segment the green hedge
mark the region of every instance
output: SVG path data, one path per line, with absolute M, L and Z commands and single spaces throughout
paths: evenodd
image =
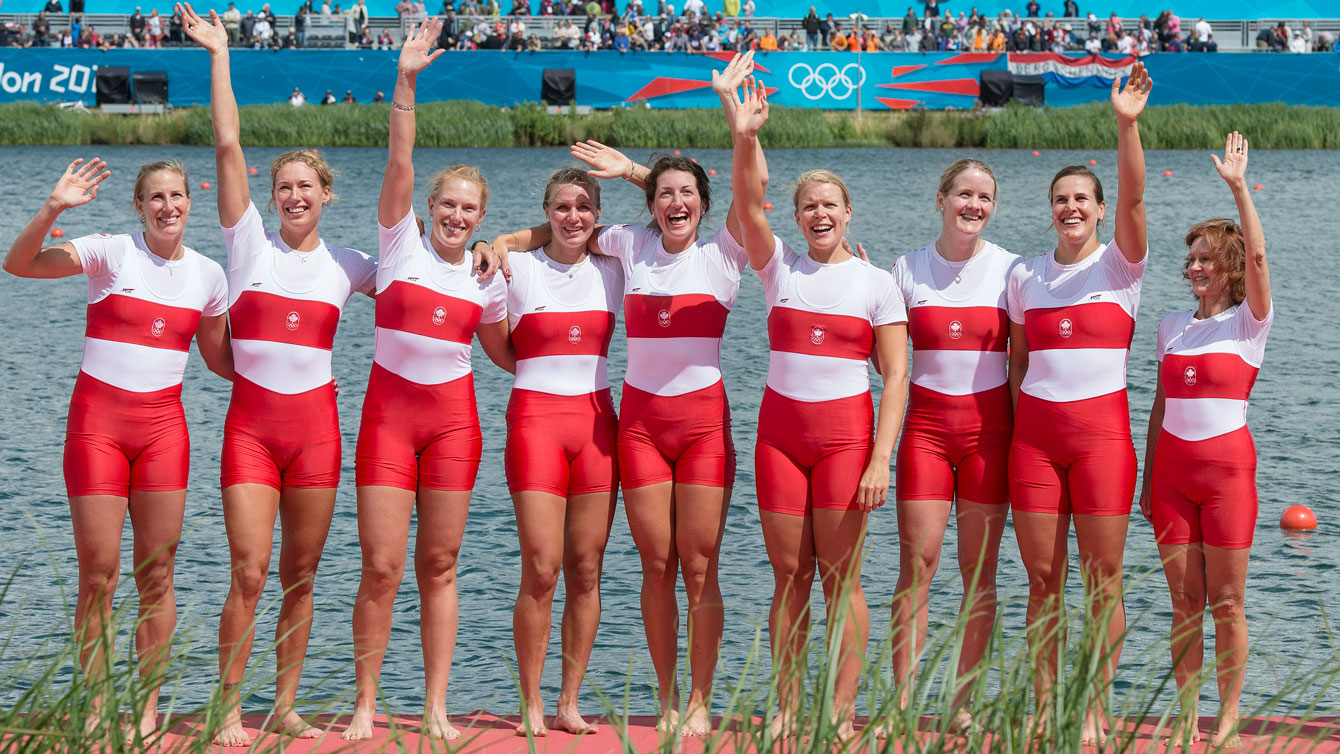
M 1009 107 L 996 111 L 929 111 L 853 113 L 773 106 L 770 122 L 762 132 L 763 145 L 770 148 L 857 146 L 1087 149 L 1115 147 L 1115 123 L 1105 102 L 1061 109 Z M 715 109 L 666 110 L 637 106 L 578 115 L 570 112 L 551 114 L 535 103 L 502 109 L 473 101 L 421 103 L 417 110 L 418 145 L 436 147 L 563 146 L 593 138 L 613 146 L 639 148 L 726 148 L 731 142 L 721 113 Z M 1249 135 L 1255 147 L 1273 149 L 1340 149 L 1340 108 L 1266 104 L 1197 107 L 1180 105 L 1150 107 L 1140 120 L 1144 146 L 1153 149 L 1209 149 L 1222 145 L 1224 134 L 1235 129 Z M 76 113 L 44 105 L 25 103 L 0 105 L 0 145 L 163 145 L 168 144 L 211 145 L 212 139 L 208 107 L 180 108 L 162 116 L 128 116 Z M 248 146 L 381 146 L 387 142 L 388 104 L 293 107 L 282 105 L 242 107 L 242 142 Z

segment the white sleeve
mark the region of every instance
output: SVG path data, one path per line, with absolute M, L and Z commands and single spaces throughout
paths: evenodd
M 1233 318 L 1233 332 L 1237 345 L 1245 359 L 1259 368 L 1263 360 L 1266 341 L 1273 322 L 1275 311 L 1272 299 L 1270 309 L 1264 320 L 1258 320 L 1245 300 L 1239 306 Z
M 913 292 L 913 283 L 910 268 L 909 254 L 898 258 L 892 267 L 890 273 L 903 305 L 905 311 L 910 308 Z
M 756 274 L 760 277 L 764 285 L 766 304 L 771 308 L 780 294 L 781 278 L 784 273 L 784 255 L 790 250 L 783 241 L 774 234 L 773 238 L 774 244 L 773 253 L 763 268 L 756 270 Z
M 375 295 L 376 289 L 378 266 L 377 260 L 366 254 L 357 250 L 347 249 L 348 253 L 342 265 L 349 277 L 351 285 L 351 290 L 371 296 Z
M 908 319 L 906 307 L 902 295 L 891 274 L 872 266 L 869 271 L 872 285 L 870 307 L 872 325 L 877 326 L 899 323 L 906 323 Z
M 211 317 L 225 314 L 228 309 L 228 288 L 226 278 L 222 268 L 217 262 L 202 256 L 199 260 L 206 294 L 206 299 L 201 315 Z
M 502 274 L 496 274 L 485 283 L 484 294 L 483 311 L 480 320 L 482 324 L 494 324 L 507 318 L 508 314 L 507 300 L 508 296 L 508 289 Z
M 749 264 L 749 257 L 742 243 L 734 238 L 725 225 L 712 236 L 709 242 L 717 251 L 713 256 L 713 261 L 722 266 L 722 270 L 726 272 L 733 271 L 737 279 Z
M 652 231 L 648 229 L 622 224 L 608 225 L 602 229 L 597 237 L 597 243 L 601 253 L 620 259 L 626 263 L 631 260 L 633 253 L 640 245 L 644 237 Z
M 415 246 L 421 245 L 415 214 L 412 208 L 402 219 L 393 226 L 388 228 L 378 223 L 378 237 L 379 255 L 378 259 L 376 289 L 378 293 L 386 289 L 394 279 L 400 265 L 406 260 L 410 258 Z
M 1025 293 L 1030 275 L 1030 271 L 1026 263 L 1020 262 L 1011 267 L 1007 284 L 1007 312 L 1010 319 L 1014 324 L 1025 324 L 1026 307 Z
M 510 327 L 515 328 L 518 321 L 525 310 L 525 297 L 529 288 L 529 278 L 531 271 L 531 263 L 530 252 L 515 252 L 509 252 L 509 263 L 512 273 L 511 280 L 506 283 L 508 291 L 506 305 L 507 315 Z
M 1155 353 L 1156 361 L 1160 363 L 1163 361 L 1168 338 L 1167 334 L 1167 330 L 1176 314 L 1170 314 L 1161 319 L 1158 325 L 1157 330 Z
M 1141 261 L 1133 263 L 1129 261 L 1113 239 L 1102 252 L 1104 258 L 1100 260 L 1114 289 L 1118 290 L 1132 288 L 1139 289 L 1142 279 L 1149 256 L 1148 247 Z
M 221 226 L 226 253 L 227 266 L 226 270 L 229 276 L 249 271 L 255 258 L 270 246 L 261 215 L 254 203 L 250 203 L 236 225 L 230 228 Z
M 125 248 L 130 238 L 122 235 L 114 236 L 103 234 L 96 234 L 73 239 L 71 243 L 81 263 L 82 269 L 88 280 L 88 303 L 99 301 L 108 295 L 125 254 Z

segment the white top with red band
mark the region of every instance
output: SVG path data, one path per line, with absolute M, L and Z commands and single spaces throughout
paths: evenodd
M 473 268 L 473 255 L 467 250 L 460 265 L 452 265 L 441 258 L 433 248 L 428 234 L 420 234 L 412 210 L 392 228 L 379 227 L 379 256 L 377 274 L 376 331 L 374 362 L 411 382 L 432 386 L 457 379 L 471 373 L 472 338 L 480 323 L 492 324 L 506 319 L 507 285 L 499 274 L 481 282 Z
M 131 392 L 153 392 L 182 384 L 190 347 L 201 316 L 220 316 L 227 311 L 227 284 L 221 265 L 184 246 L 183 257 L 168 261 L 147 250 L 142 234 L 84 236 L 70 241 L 88 278 L 88 306 L 82 371 L 99 380 Z
M 758 273 L 764 284 L 768 312 L 769 356 L 768 387 L 785 397 L 807 402 L 834 400 L 870 392 L 867 361 L 874 349 L 874 327 L 907 321 L 907 315 L 891 274 L 856 257 L 834 264 L 822 264 L 805 255 L 798 254 L 775 236 L 773 256 Z
M 1162 428 L 1183 440 L 1198 441 L 1234 431 L 1246 425 L 1248 399 L 1263 360 L 1267 337 L 1273 322 L 1273 305 L 1264 320 L 1257 320 L 1247 305 L 1243 302 L 1207 319 L 1194 319 L 1195 310 L 1171 313 L 1159 322 L 1156 351 L 1165 398 L 1165 410 Z

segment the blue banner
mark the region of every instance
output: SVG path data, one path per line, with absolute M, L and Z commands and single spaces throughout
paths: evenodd
M 576 104 L 607 108 L 644 103 L 653 108 L 717 107 L 710 85 L 712 69 L 722 69 L 732 53 L 585 53 L 552 51 L 525 53 L 477 51 L 445 53 L 418 81 L 419 100 L 474 100 L 497 106 L 538 101 L 543 70 L 568 67 L 576 73 Z M 757 55 L 758 75 L 777 105 L 831 109 L 973 108 L 982 71 L 1019 67 L 1007 54 L 775 52 Z M 1159 54 L 1144 59 L 1156 82 L 1155 104 L 1213 104 L 1279 102 L 1306 105 L 1340 105 L 1340 54 Z M 103 66 L 125 66 L 134 71 L 164 71 L 168 73 L 170 102 L 177 107 L 209 104 L 209 62 L 204 50 L 61 50 L 55 49 L 0 49 L 0 101 L 78 101 L 94 105 L 96 70 Z M 389 94 L 394 85 L 398 51 L 238 50 L 231 53 L 233 83 L 240 105 L 284 102 L 295 87 L 314 102 L 328 89 L 340 97 L 348 89 L 359 102 L 369 102 L 377 90 Z M 1110 79 L 1089 75 L 1086 85 L 1047 85 L 1047 103 L 1060 106 L 1105 99 Z M 1117 63 L 1114 59 L 1082 70 L 1087 73 Z

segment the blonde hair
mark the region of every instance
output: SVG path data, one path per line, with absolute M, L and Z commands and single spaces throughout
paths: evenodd
M 144 185 L 150 177 L 160 172 L 176 172 L 181 178 L 185 189 L 186 197 L 190 197 L 189 179 L 186 167 L 181 162 L 174 160 L 164 160 L 143 164 L 140 168 L 134 183 L 132 206 L 140 216 L 142 224 L 144 222 L 144 218 L 135 205 L 135 200 L 142 200 L 141 195 L 144 189 Z
M 428 189 L 429 203 L 433 201 L 446 182 L 452 179 L 459 179 L 476 184 L 479 189 L 481 197 L 481 208 L 486 207 L 489 197 L 489 190 L 487 182 L 480 170 L 472 166 L 462 164 L 449 166 L 435 174 L 429 181 Z
M 806 172 L 797 178 L 796 185 L 793 195 L 793 208 L 798 210 L 800 194 L 808 186 L 821 183 L 834 185 L 840 190 L 845 206 L 850 207 L 850 193 L 844 181 L 833 172 L 823 169 L 815 169 Z
M 272 161 L 270 172 L 272 189 L 272 195 L 267 207 L 274 208 L 273 191 L 277 181 L 277 175 L 280 169 L 286 165 L 294 163 L 300 163 L 310 168 L 317 174 L 318 180 L 323 189 L 331 190 L 330 202 L 334 202 L 337 198 L 333 191 L 334 172 L 326 161 L 315 152 L 310 150 L 293 150 L 280 155 Z
M 981 161 L 969 158 L 964 158 L 951 163 L 942 173 L 939 184 L 938 193 L 943 196 L 947 196 L 952 189 L 955 181 L 960 175 L 971 169 L 979 170 L 992 179 L 993 183 L 992 199 L 994 200 L 998 191 L 998 182 L 991 168 Z
M 1240 304 L 1245 298 L 1245 245 L 1242 231 L 1238 224 L 1230 219 L 1211 219 L 1193 225 L 1185 236 L 1185 243 L 1189 250 L 1198 238 L 1204 238 L 1214 262 L 1216 271 L 1228 288 L 1230 297 L 1234 304 Z M 1183 278 L 1189 280 L 1189 258 L 1183 265 Z

